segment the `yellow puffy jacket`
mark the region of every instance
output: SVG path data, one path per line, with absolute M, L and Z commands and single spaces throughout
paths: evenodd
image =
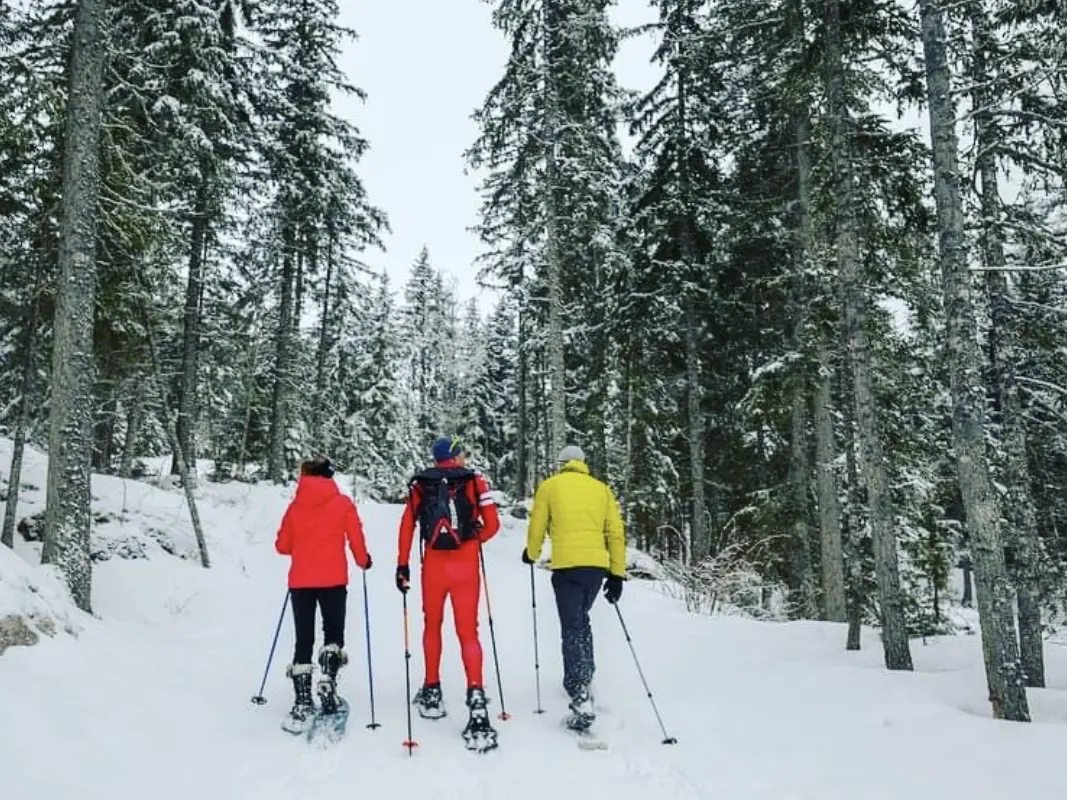
M 552 539 L 550 567 L 554 570 L 575 567 L 601 567 L 620 577 L 625 576 L 626 552 L 624 527 L 614 495 L 607 485 L 591 476 L 585 462 L 575 460 L 565 463 L 560 471 L 543 481 L 536 491 L 528 529 L 527 554 L 534 561 L 539 559 L 546 534 Z

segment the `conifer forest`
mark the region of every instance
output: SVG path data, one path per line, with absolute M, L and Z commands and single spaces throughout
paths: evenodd
M 1067 7 L 1034 0 L 652 0 L 652 26 L 634 31 L 613 25 L 610 0 L 493 0 L 486 9 L 509 54 L 473 116 L 479 131 L 462 158 L 480 180 L 480 261 L 468 265 L 493 300 L 461 301 L 442 254 L 424 250 L 397 282 L 383 268 L 390 215 L 363 186 L 360 161 L 372 142 L 331 103 L 338 94 L 362 95 L 359 78 L 338 68 L 338 52 L 356 33 L 340 25 L 338 0 L 4 0 L 0 19 L 0 425 L 15 444 L 1 538 L 13 543 L 22 454 L 28 443 L 50 454 L 42 561 L 59 566 L 80 606 L 90 602 L 91 473 L 179 482 L 196 506 L 189 464 L 210 459 L 213 481 L 293 481 L 300 458 L 324 453 L 355 477 L 359 497 L 398 503 L 436 435 L 459 435 L 513 515 L 521 515 L 564 444 L 578 443 L 619 498 L 630 544 L 661 559 L 696 596 L 709 584 L 758 615 L 842 622 L 840 647 L 858 648 L 860 625 L 878 626 L 887 669 L 909 670 L 919 637 L 957 632 L 943 605 L 954 579 L 977 610 L 993 716 L 1028 721 L 1026 688 L 1043 686 L 1045 639 L 1064 623 L 1067 574 Z M 627 36 L 654 36 L 658 82 L 645 94 L 621 85 L 612 62 Z M 173 476 L 145 476 L 144 456 L 173 455 Z

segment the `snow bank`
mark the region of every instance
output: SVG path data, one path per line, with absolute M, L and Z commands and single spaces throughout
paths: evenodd
M 75 636 L 82 630 L 76 619 L 82 614 L 73 605 L 63 582 L 51 567 L 33 567 L 10 549 L 0 546 L 0 656 L 11 646 L 28 646 L 36 644 L 42 636 L 52 637 L 61 631 Z

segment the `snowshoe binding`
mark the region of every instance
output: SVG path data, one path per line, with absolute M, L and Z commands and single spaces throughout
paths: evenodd
M 463 738 L 467 749 L 475 752 L 484 753 L 494 749 L 498 746 L 497 732 L 491 725 L 487 708 L 488 702 L 484 690 L 480 687 L 473 687 L 468 689 L 467 698 L 467 704 L 469 711 L 469 721 L 463 732 Z
M 565 719 L 565 725 L 571 730 L 577 732 L 588 731 L 596 718 L 596 714 L 592 697 L 588 689 L 583 688 L 575 692 L 569 705 L 570 713 Z
M 593 728 L 597 716 L 593 698 L 588 689 L 582 689 L 575 693 L 569 706 L 569 712 L 562 721 L 564 727 L 578 738 L 578 747 L 585 750 L 592 750 L 607 749 L 607 743 L 597 735 Z
M 315 714 L 315 710 L 312 694 L 312 664 L 292 664 L 287 667 L 286 674 L 293 681 L 295 700 L 292 708 L 282 723 L 282 729 L 291 734 L 300 735 L 306 732 L 310 728 Z
M 338 711 L 342 700 L 336 692 L 336 684 L 338 672 L 348 661 L 347 655 L 336 643 L 323 647 L 320 651 L 318 660 L 322 675 L 317 685 L 317 693 L 319 697 L 321 714 L 332 714 Z
M 425 719 L 434 720 L 445 717 L 447 712 L 443 702 L 443 698 L 440 683 L 424 685 L 416 694 L 413 703 L 416 707 L 420 716 Z

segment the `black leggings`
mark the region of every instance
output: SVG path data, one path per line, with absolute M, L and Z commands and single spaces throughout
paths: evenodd
M 316 606 L 321 609 L 324 645 L 335 644 L 343 649 L 347 598 L 347 586 L 342 585 L 328 588 L 299 588 L 290 590 L 295 628 L 294 664 L 311 664 L 314 647 Z

